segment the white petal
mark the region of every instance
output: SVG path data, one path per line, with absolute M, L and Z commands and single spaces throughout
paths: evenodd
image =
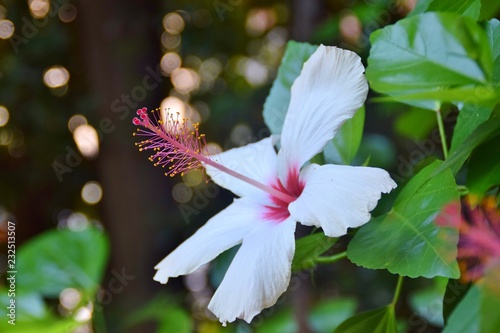
M 294 234 L 296 223 L 293 219 L 289 218 L 280 223 L 274 223 L 266 221 L 258 221 L 258 227 L 245 237 L 222 282 L 212 299 L 208 307 L 219 319 L 223 324 L 234 321 L 238 317 L 250 323 L 253 317 L 266 308 L 274 305 L 281 294 L 287 289 L 291 274 L 291 265 L 295 248 Z
M 238 148 L 234 148 L 216 155 L 212 155 L 212 159 L 218 163 L 230 169 L 261 183 L 268 185 L 272 183 L 276 178 L 276 162 L 277 158 L 273 143 L 273 138 L 269 137 L 257 142 Z M 218 169 L 208 165 L 205 165 L 206 170 L 214 182 L 241 197 L 245 196 L 249 196 L 262 203 L 267 203 L 269 196 L 266 192 L 237 178 L 222 172 Z
M 194 271 L 204 264 L 210 261 L 224 251 L 242 242 L 243 237 L 251 231 L 255 226 L 255 220 L 261 216 L 262 212 L 262 206 L 246 198 L 236 199 L 232 204 L 210 219 L 205 225 L 198 230 L 158 264 L 154 268 L 158 270 L 153 279 L 162 283 L 166 283 L 170 277 L 175 277 L 188 274 Z
M 278 170 L 281 181 L 285 183 L 287 173 L 291 167 L 297 170 L 307 161 L 322 150 L 328 141 L 332 139 L 337 131 L 346 120 L 353 117 L 354 113 L 362 106 L 367 96 L 368 86 L 364 74 L 364 69 L 359 56 L 350 51 L 321 45 L 304 65 L 301 73 L 292 86 L 290 103 L 285 119 L 281 139 L 281 147 L 278 157 Z
M 319 166 L 313 163 L 302 170 L 301 178 L 306 184 L 299 198 L 287 207 L 291 215 L 304 225 L 312 225 L 323 228 L 325 235 L 332 237 L 338 237 L 346 234 L 348 228 L 353 228 L 362 225 L 370 220 L 370 211 L 377 205 L 382 193 L 388 193 L 397 186 L 386 171 L 378 168 L 331 165 Z

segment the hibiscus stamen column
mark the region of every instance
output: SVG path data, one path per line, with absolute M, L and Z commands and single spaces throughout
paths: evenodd
M 198 128 L 198 123 L 193 124 L 193 129 L 189 128 L 187 121 L 179 119 L 179 113 L 175 118 L 172 113 L 168 113 L 165 121 L 156 115 L 161 110 L 157 109 L 151 111 L 153 116 L 148 116 L 146 107 L 136 111 L 138 116 L 133 119 L 133 125 L 141 126 L 145 129 L 138 128 L 134 136 L 144 136 L 148 138 L 140 142 L 136 143 L 140 151 L 147 150 L 153 150 L 155 153 L 148 158 L 155 166 L 168 167 L 165 175 L 173 177 L 177 174 L 183 175 L 186 172 L 203 166 L 204 164 L 209 165 L 227 174 L 254 186 L 264 191 L 286 203 L 292 203 L 296 198 L 288 194 L 254 180 L 233 170 L 228 168 L 221 164 L 214 161 L 205 149 L 206 143 L 204 134 L 200 134 Z

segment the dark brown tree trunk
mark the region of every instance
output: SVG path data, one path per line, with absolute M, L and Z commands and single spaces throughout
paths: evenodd
M 107 292 L 101 295 L 101 306 L 108 319 L 124 322 L 124 314 L 129 314 L 140 307 L 153 293 L 156 283 L 151 279 L 154 273 L 151 253 L 153 249 L 151 245 L 154 234 L 152 227 L 145 224 L 147 212 L 155 211 L 153 195 L 145 189 L 155 189 L 154 181 L 143 171 L 146 158 L 138 153 L 133 143 L 132 133 L 134 128 L 131 122 L 137 108 L 146 105 L 159 105 L 158 97 L 161 93 L 160 79 L 151 74 L 160 60 L 159 42 L 151 32 L 151 22 L 156 10 L 146 2 L 127 0 L 115 0 L 109 1 L 89 0 L 81 3 L 78 9 L 81 45 L 85 63 L 84 71 L 89 80 L 90 93 L 97 103 L 92 113 L 96 115 L 94 126 L 103 132 L 99 156 L 97 161 L 100 180 L 103 187 L 103 197 L 101 215 L 105 229 L 111 240 L 111 259 L 102 286 Z M 135 326 L 130 332 L 144 332 L 153 331 L 148 326 Z M 108 322 L 108 331 L 123 331 Z M 151 75 L 146 87 L 143 79 L 148 75 Z M 141 102 L 143 90 L 148 94 Z M 159 84 L 155 89 L 151 88 L 155 82 Z M 115 276 L 126 274 L 120 279 Z

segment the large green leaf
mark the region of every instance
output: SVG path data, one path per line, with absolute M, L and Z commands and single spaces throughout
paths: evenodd
M 292 263 L 292 271 L 296 271 L 313 268 L 315 264 L 314 260 L 333 246 L 337 240 L 337 238 L 333 238 L 327 237 L 321 232 L 307 236 L 303 237 L 296 241 L 296 245 L 295 254 Z
M 499 135 L 500 123 L 500 119 L 492 118 L 483 123 L 476 128 L 460 145 L 456 145 L 450 152 L 447 160 L 434 171 L 432 177 L 448 169 L 449 169 L 455 174 L 459 171 L 461 167 L 473 150 L 481 144 Z
M 364 107 L 357 111 L 353 118 L 347 120 L 336 134 L 333 140 L 328 143 L 324 150 L 325 161 L 329 163 L 349 165 L 351 164 L 359 148 L 363 134 L 365 115 L 365 110 Z
M 89 228 L 82 231 L 60 230 L 49 231 L 33 239 L 21 247 L 18 253 L 18 271 L 23 273 L 17 276 L 17 283 L 26 293 L 35 292 L 48 296 L 57 297 L 62 290 L 69 287 L 80 289 L 91 298 L 99 286 L 107 260 L 108 250 L 107 240 L 103 232 L 94 228 Z
M 435 11 L 455 13 L 470 17 L 475 20 L 477 20 L 480 14 L 481 4 L 481 0 L 419 0 L 416 5 L 414 9 L 410 14 L 410 16 L 418 14 L 425 12 Z
M 417 277 L 421 276 L 429 278 L 436 276 L 453 277 L 459 277 L 458 265 L 456 261 L 458 235 L 458 231 L 450 227 L 437 226 L 434 221 L 441 210 L 447 203 L 458 200 L 458 193 L 454 178 L 449 170 L 434 177 L 430 176 L 440 165 L 441 161 L 435 161 L 417 174 L 403 189 L 396 199 L 392 210 L 388 213 L 373 219 L 359 230 L 348 246 L 347 254 L 349 259 L 356 264 L 371 269 L 387 269 L 393 273 L 411 277 Z
M 272 134 L 280 134 L 282 129 L 283 124 L 290 100 L 291 92 L 291 86 L 300 73 L 304 63 L 314 52 L 318 46 L 305 43 L 300 43 L 293 41 L 289 41 L 286 48 L 277 76 L 270 91 L 270 93 L 265 102 L 263 112 L 264 121 L 270 130 Z
M 396 321 L 393 307 L 390 305 L 385 307 L 378 309 L 362 313 L 350 318 L 342 323 L 333 333 L 358 333 L 362 332 L 383 333 L 397 333 L 396 325 Z
M 378 92 L 386 94 L 397 100 L 432 110 L 438 110 L 441 102 L 450 100 L 449 89 L 465 89 L 469 86 L 482 86 L 487 89 L 491 80 L 493 68 L 491 51 L 485 31 L 474 21 L 466 17 L 462 17 L 458 14 L 430 12 L 413 16 L 399 21 L 394 25 L 388 26 L 371 34 L 370 40 L 372 44 L 366 74 L 371 88 Z M 423 93 L 423 95 L 405 99 L 404 95 L 414 95 Z M 445 91 L 444 95 L 440 97 L 440 91 Z

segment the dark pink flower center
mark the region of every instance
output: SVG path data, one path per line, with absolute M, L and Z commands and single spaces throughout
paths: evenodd
M 271 187 L 296 199 L 300 196 L 304 188 L 305 184 L 300 180 L 299 175 L 299 168 L 290 168 L 287 176 L 285 185 L 284 186 L 278 177 L 271 183 Z M 288 218 L 290 214 L 288 210 L 288 205 L 295 200 L 285 201 L 272 195 L 270 195 L 273 205 L 267 206 L 264 207 L 264 219 L 279 223 L 283 221 Z

